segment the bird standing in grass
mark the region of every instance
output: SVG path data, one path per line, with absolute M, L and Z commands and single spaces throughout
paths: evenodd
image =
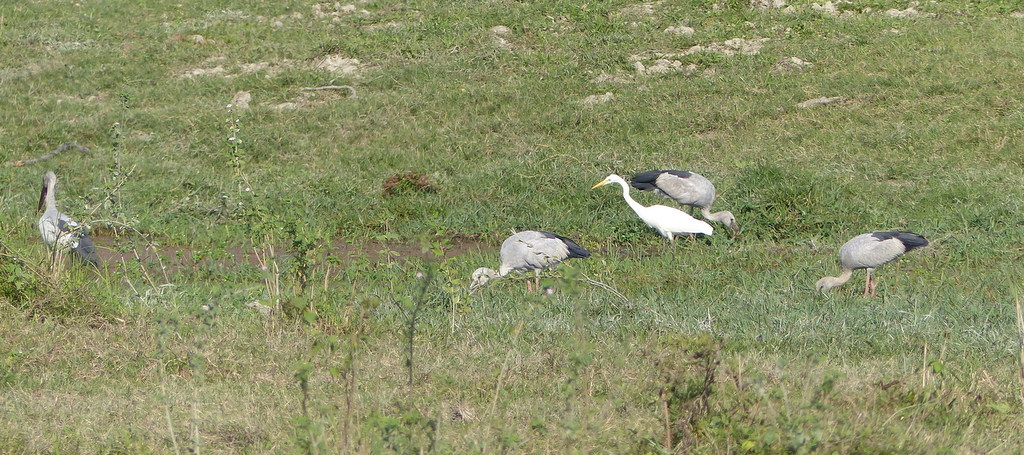
M 592 189 L 611 184 L 619 184 L 623 189 L 623 197 L 627 203 L 644 222 L 656 230 L 674 245 L 674 235 L 688 235 L 692 237 L 696 234 L 712 235 L 713 229 L 708 223 L 694 218 L 686 213 L 671 207 L 660 205 L 645 207 L 634 200 L 629 193 L 629 186 L 623 178 L 615 174 L 611 174 L 607 178 L 593 186 Z
M 55 196 L 57 181 L 56 175 L 51 171 L 45 174 L 43 178 L 43 185 L 37 210 L 45 210 L 38 222 L 38 227 L 43 240 L 50 248 L 60 252 L 72 250 L 84 264 L 98 266 L 100 262 L 95 246 L 82 227 L 68 216 L 58 211 L 56 207 Z
M 739 227 L 733 214 L 728 211 L 711 212 L 710 209 L 716 197 L 716 190 L 711 181 L 699 174 L 687 171 L 671 170 L 653 170 L 634 175 L 631 181 L 632 186 L 642 191 L 651 191 L 664 197 L 675 201 L 681 205 L 689 206 L 700 210 L 705 219 L 725 224 L 734 234 L 739 234 Z
M 864 296 L 875 297 L 876 283 L 872 276 L 873 270 L 916 248 L 927 246 L 928 242 L 924 237 L 918 234 L 906 231 L 886 231 L 861 234 L 846 242 L 840 249 L 839 255 L 842 272 L 838 277 L 825 276 L 816 283 L 815 287 L 818 292 L 825 292 L 844 284 L 851 278 L 854 270 L 859 269 L 866 269 L 866 276 Z
M 497 272 L 488 268 L 482 267 L 473 272 L 470 290 L 472 291 L 482 286 L 491 279 L 504 277 L 513 271 L 524 271 L 533 270 L 535 274 L 534 283 L 539 291 L 539 275 L 541 270 L 552 267 L 567 259 L 576 258 L 587 258 L 591 255 L 587 250 L 568 238 L 546 231 L 527 230 L 513 234 L 504 241 L 500 249 L 501 266 Z M 527 291 L 531 291 L 530 281 L 527 280 Z

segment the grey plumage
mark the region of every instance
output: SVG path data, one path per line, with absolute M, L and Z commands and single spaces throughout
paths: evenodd
M 820 293 L 839 286 L 847 282 L 852 276 L 853 271 L 859 269 L 866 269 L 865 295 L 875 296 L 875 282 L 872 277 L 873 270 L 883 265 L 914 249 L 929 245 L 928 241 L 921 235 L 907 231 L 883 231 L 858 235 L 847 242 L 840 248 L 839 254 L 842 271 L 838 277 L 825 277 L 816 282 L 816 288 Z
M 730 211 L 723 211 L 712 213 L 710 209 L 716 197 L 716 190 L 712 182 L 703 176 L 694 172 L 674 170 L 653 170 L 635 174 L 631 181 L 632 186 L 643 191 L 651 191 L 666 198 L 671 199 L 682 205 L 693 207 L 700 210 L 705 219 L 720 222 L 724 224 L 735 233 L 740 232 L 734 216 Z
M 55 197 L 57 182 L 56 176 L 52 171 L 46 173 L 43 178 L 43 185 L 40 195 L 38 210 L 45 209 L 38 222 L 38 227 L 43 240 L 50 248 L 62 251 L 72 250 L 83 263 L 96 266 L 100 265 L 100 260 L 96 252 L 95 245 L 81 226 L 68 216 L 58 211 L 56 204 Z
M 539 274 L 540 270 L 552 267 L 568 259 L 575 258 L 586 258 L 590 256 L 589 252 L 572 240 L 560 235 L 545 231 L 526 230 L 512 235 L 505 240 L 500 249 L 501 264 L 498 271 L 482 267 L 476 270 L 473 274 L 471 289 L 476 289 L 491 279 L 503 277 L 514 271 L 527 271 L 532 270 Z

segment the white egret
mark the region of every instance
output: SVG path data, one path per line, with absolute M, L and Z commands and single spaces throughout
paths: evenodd
M 39 231 L 45 243 L 51 248 L 62 252 L 72 250 L 84 264 L 99 265 L 100 261 L 93 243 L 84 230 L 79 224 L 66 215 L 57 210 L 55 198 L 57 180 L 56 175 L 51 171 L 45 174 L 43 178 L 43 185 L 37 210 L 42 210 L 45 205 L 45 210 L 38 222 Z
M 539 278 L 540 270 L 552 267 L 567 259 L 574 258 L 586 258 L 591 255 L 587 250 L 568 238 L 546 231 L 527 230 L 513 234 L 504 241 L 500 249 L 501 266 L 497 272 L 485 267 L 478 268 L 472 275 L 471 292 L 492 279 L 504 277 L 514 270 L 524 271 L 533 270 L 535 274 L 535 283 L 539 290 Z M 527 291 L 531 290 L 529 281 L 527 281 Z
M 840 249 L 839 254 L 842 271 L 840 275 L 836 277 L 826 276 L 817 281 L 815 287 L 818 292 L 825 292 L 844 284 L 849 281 L 855 269 L 866 269 L 866 277 L 864 295 L 874 297 L 876 284 L 872 276 L 874 269 L 883 265 L 914 249 L 928 245 L 928 241 L 921 235 L 906 231 L 887 231 L 868 233 L 859 235 L 846 242 Z
M 621 185 L 623 192 L 623 197 L 636 214 L 647 224 L 674 244 L 674 236 L 682 234 L 692 236 L 696 234 L 712 235 L 713 229 L 709 224 L 701 220 L 696 219 L 682 211 L 668 206 L 656 205 L 645 207 L 634 200 L 629 193 L 629 186 L 623 178 L 615 174 L 611 174 L 607 178 L 593 186 L 592 189 L 613 183 Z
M 674 170 L 654 170 L 635 174 L 631 181 L 632 186 L 643 191 L 651 191 L 664 197 L 675 201 L 680 204 L 699 209 L 705 219 L 722 223 L 735 234 L 739 234 L 739 228 L 734 215 L 728 211 L 711 212 L 710 209 L 716 197 L 716 191 L 712 182 L 703 176 L 694 172 Z

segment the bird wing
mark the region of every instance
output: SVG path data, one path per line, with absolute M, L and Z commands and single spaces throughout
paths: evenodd
M 715 198 L 715 189 L 709 180 L 698 174 L 686 171 L 664 171 L 657 177 L 656 185 L 658 189 L 680 204 L 706 208 L 710 208 Z
M 571 258 L 586 258 L 590 257 L 590 252 L 569 238 L 547 231 L 534 231 L 541 233 L 547 238 L 556 239 L 564 243 L 568 253 L 566 259 Z
M 502 245 L 501 250 L 502 268 L 508 270 L 534 270 L 548 268 L 560 262 L 568 257 L 569 253 L 567 245 L 561 239 L 549 237 L 540 231 L 523 231 L 508 238 Z
M 844 267 L 853 269 L 866 268 L 877 268 L 897 258 L 906 252 L 906 247 L 896 238 L 879 239 L 871 234 L 862 234 L 852 239 L 842 246 L 840 250 L 840 261 Z

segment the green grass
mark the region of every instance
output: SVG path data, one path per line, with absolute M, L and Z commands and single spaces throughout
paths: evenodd
M 311 2 L 24 2 L 0 7 L 0 162 L 36 158 L 69 141 L 90 148 L 25 167 L 0 167 L 0 452 L 211 452 L 666 453 L 665 403 L 673 446 L 697 453 L 1013 453 L 1023 442 L 1024 387 L 1014 304 L 1024 276 L 1023 21 L 1014 2 L 921 2 L 918 18 L 898 19 L 881 13 L 910 3 L 878 0 L 839 5 L 848 16 L 831 16 L 794 0 L 795 11 L 750 9 L 746 2 L 484 2 L 366 1 L 350 12 Z M 710 243 L 680 240 L 672 252 L 628 210 L 617 189 L 588 189 L 611 172 L 627 175 L 656 168 L 694 169 L 716 182 L 716 209 L 735 212 L 744 234 L 732 239 L 719 224 Z M 470 296 L 463 290 L 476 266 L 497 266 L 500 241 L 516 229 L 545 229 L 572 237 L 595 254 L 547 274 L 559 292 L 543 298 L 526 295 L 522 279 L 499 281 Z M 92 226 L 106 257 L 124 258 L 99 271 L 51 268 L 35 227 L 37 190 L 46 169 L 60 176 L 59 208 Z M 877 271 L 880 299 L 859 297 L 860 274 L 827 297 L 813 294 L 815 280 L 838 271 L 836 249 L 855 234 L 899 227 L 924 234 L 933 244 Z M 693 54 L 677 58 L 696 71 L 638 77 L 633 63 L 734 38 L 769 38 L 758 55 Z M 275 302 L 253 255 L 271 246 L 279 257 L 282 311 L 266 319 L 246 304 Z M 425 175 L 435 191 L 383 193 L 385 179 L 411 170 Z M 419 305 L 412 386 L 408 382 L 405 310 Z M 360 59 L 357 74 L 338 75 L 315 67 L 327 54 Z M 778 70 L 775 62 L 791 55 L 813 63 L 803 70 Z M 821 96 L 843 96 L 839 103 L 801 110 L 796 103 Z M 609 91 L 616 97 L 608 103 L 582 107 L 580 99 Z M 249 110 L 226 107 L 242 89 L 253 96 Z M 576 280 L 580 274 L 612 286 L 629 300 Z M 302 91 L 324 85 L 351 85 L 357 93 Z M 133 258 L 157 250 L 169 269 Z M 692 37 L 662 33 L 680 23 L 697 29 Z M 510 28 L 505 48 L 489 30 L 499 24 Z M 424 293 L 414 274 L 437 270 Z M 219 68 L 220 73 L 185 78 L 186 71 Z M 633 193 L 646 206 L 663 200 Z M 236 152 L 226 138 L 242 139 Z

